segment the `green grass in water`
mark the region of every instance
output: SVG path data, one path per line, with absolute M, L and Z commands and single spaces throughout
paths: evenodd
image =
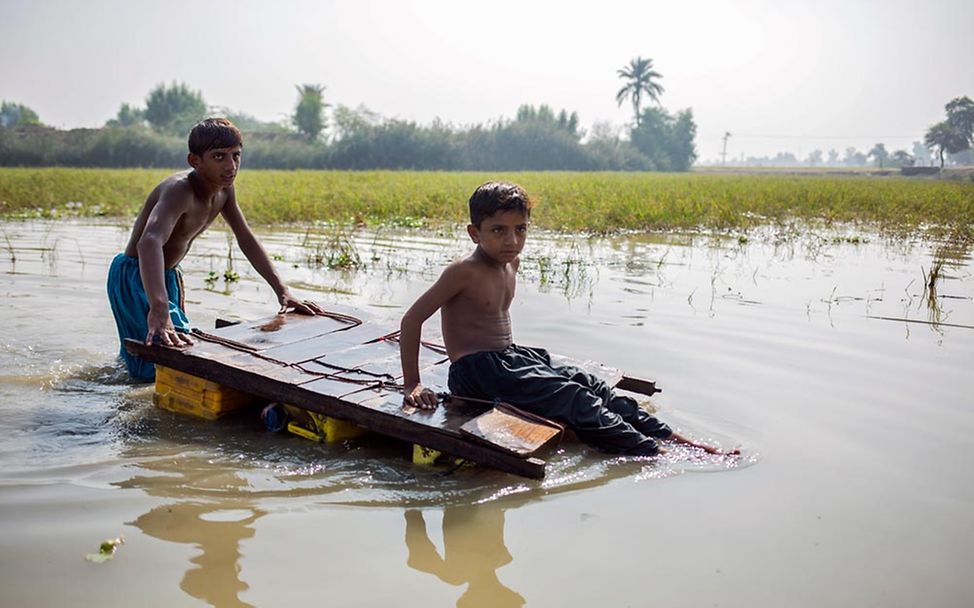
M 866 223 L 883 229 L 912 230 L 934 226 L 970 234 L 974 223 L 974 183 L 893 177 L 777 175 L 533 172 L 522 173 L 277 171 L 244 169 L 237 180 L 237 195 L 250 223 L 267 225 L 317 222 L 411 226 L 466 223 L 468 197 L 480 183 L 494 178 L 519 182 L 538 203 L 531 216 L 534 226 L 555 230 L 597 232 L 684 229 L 744 230 L 753 226 L 808 220 L 830 223 Z M 0 218 L 84 216 L 130 217 L 136 215 L 149 191 L 171 171 L 142 169 L 0 168 Z

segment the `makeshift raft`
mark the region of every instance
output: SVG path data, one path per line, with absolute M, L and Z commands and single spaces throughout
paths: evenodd
M 324 315 L 312 316 L 289 313 L 255 321 L 230 324 L 220 321 L 212 332 L 195 331 L 195 345 L 175 348 L 126 340 L 126 350 L 164 368 L 157 378 L 157 403 L 178 411 L 183 387 L 192 384 L 200 403 L 232 403 L 236 407 L 256 401 L 281 403 L 310 412 L 316 421 L 328 417 L 439 452 L 526 477 L 543 478 L 546 463 L 540 456 L 558 440 L 563 430 L 558 424 L 502 404 L 451 397 L 433 411 L 402 406 L 401 366 L 397 333 L 349 314 L 331 310 Z M 448 359 L 442 346 L 424 342 L 420 349 L 420 370 L 424 385 L 435 391 L 447 391 Z M 556 361 L 581 367 L 620 389 L 650 395 L 658 392 L 654 382 L 625 376 L 621 371 L 596 363 L 583 363 L 552 355 Z

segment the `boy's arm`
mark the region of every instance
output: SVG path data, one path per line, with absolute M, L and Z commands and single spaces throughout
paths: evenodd
M 324 311 L 314 302 L 302 302 L 293 297 L 289 290 L 280 279 L 273 264 L 247 223 L 245 218 L 237 203 L 234 190 L 230 188 L 229 197 L 221 212 L 224 218 L 236 237 L 241 250 L 254 268 L 275 292 L 281 305 L 281 313 L 289 308 L 293 308 L 298 312 L 311 315 Z
M 461 292 L 465 287 L 468 275 L 463 262 L 454 262 L 445 269 L 439 278 L 423 295 L 419 297 L 402 317 L 399 337 L 404 390 L 403 404 L 424 409 L 434 409 L 438 403 L 434 393 L 421 384 L 418 361 L 422 324 L 447 302 Z
M 179 218 L 184 214 L 189 198 L 183 195 L 176 188 L 169 188 L 160 193 L 159 199 L 152 209 L 137 245 L 140 276 L 149 305 L 145 345 L 151 345 L 155 337 L 159 337 L 161 343 L 167 346 L 177 346 L 185 344 L 192 344 L 192 340 L 185 334 L 176 331 L 170 316 L 168 295 L 165 282 L 165 259 L 163 249 L 170 237 Z

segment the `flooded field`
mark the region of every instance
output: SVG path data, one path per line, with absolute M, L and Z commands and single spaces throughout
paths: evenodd
M 744 451 L 740 458 L 717 458 L 675 449 L 659 461 L 603 457 L 569 440 L 550 458 L 547 479 L 534 482 L 479 468 L 433 469 L 411 465 L 403 445 L 370 437 L 331 447 L 264 431 L 253 415 L 213 423 L 182 417 L 152 407 L 151 386 L 130 384 L 115 357 L 119 346 L 104 286 L 108 263 L 127 241 L 129 225 L 80 221 L 3 221 L 0 241 L 0 605 L 278 606 L 314 599 L 338 606 L 651 606 L 968 606 L 974 587 L 967 570 L 974 561 L 974 467 L 970 452 L 974 426 L 974 269 L 969 246 L 949 241 L 894 240 L 863 232 L 768 229 L 743 235 L 673 234 L 589 238 L 537 233 L 529 237 L 512 314 L 517 342 L 608 364 L 656 381 L 664 392 L 653 399 L 658 415 L 690 435 Z M 261 232 L 262 241 L 295 294 L 329 305 L 351 306 L 391 327 L 446 263 L 470 250 L 465 234 L 414 229 L 337 230 L 325 227 Z M 276 313 L 276 299 L 222 231 L 211 230 L 184 261 L 188 313 L 194 325 L 209 329 L 217 318 L 253 319 Z M 86 561 L 103 540 L 121 536 L 125 541 L 107 564 Z M 438 322 L 431 319 L 425 336 L 437 339 Z

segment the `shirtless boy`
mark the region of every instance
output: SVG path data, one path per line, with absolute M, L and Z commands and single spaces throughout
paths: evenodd
M 448 387 L 454 396 L 489 400 L 498 399 L 535 414 L 567 424 L 582 441 L 604 452 L 651 457 L 663 452 L 656 440 L 673 440 L 719 454 L 716 448 L 695 443 L 675 432 L 640 407 L 633 399 L 616 394 L 601 380 L 577 368 L 554 365 L 546 351 L 514 344 L 509 311 L 515 292 L 519 256 L 526 239 L 532 202 L 520 186 L 503 182 L 489 182 L 478 187 L 469 200 L 471 222 L 466 229 L 476 248 L 468 257 L 450 264 L 431 288 L 412 305 L 401 321 L 400 343 L 404 386 L 404 404 L 430 410 L 438 405 L 435 393 L 422 385 L 417 364 L 422 325 L 438 308 L 441 312 L 442 333 L 450 361 Z
M 315 304 L 296 300 L 281 280 L 266 253 L 248 226 L 235 196 L 234 181 L 240 166 L 242 139 L 240 131 L 227 119 L 209 118 L 195 125 L 188 137 L 189 153 L 187 159 L 192 169 L 174 174 L 163 180 L 149 195 L 136 220 L 126 249 L 112 261 L 107 282 L 108 294 L 122 344 L 120 353 L 132 378 L 151 381 L 155 375 L 154 364 L 128 354 L 123 345 L 126 338 L 140 339 L 151 345 L 155 339 L 166 346 L 183 346 L 192 344 L 189 322 L 184 311 L 182 280 L 177 266 L 189 250 L 194 240 L 221 214 L 233 232 L 242 251 L 253 266 L 275 292 L 283 310 L 290 308 L 309 315 L 321 311 Z

